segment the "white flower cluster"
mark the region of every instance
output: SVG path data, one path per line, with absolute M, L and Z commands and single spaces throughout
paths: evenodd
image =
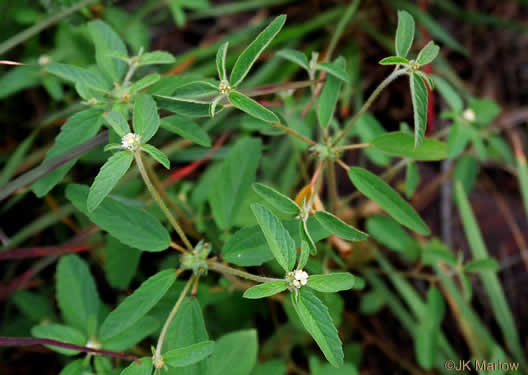
M 297 270 L 293 272 L 293 278 L 294 276 L 293 285 L 298 289 L 307 284 L 308 279 L 309 275 L 305 271 L 301 270 Z
M 124 136 L 123 136 L 121 141 L 122 143 L 122 148 L 126 149 L 130 151 L 134 151 L 138 150 L 141 144 L 141 137 L 138 135 L 134 133 L 129 133 Z
M 466 121 L 470 122 L 474 122 L 476 118 L 475 112 L 471 109 L 466 109 L 463 113 L 463 117 Z
M 228 95 L 231 91 L 232 90 L 230 85 L 229 82 L 222 80 L 224 81 L 221 81 L 218 88 L 221 95 Z

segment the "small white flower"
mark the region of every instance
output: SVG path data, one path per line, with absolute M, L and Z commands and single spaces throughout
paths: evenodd
M 475 112 L 471 109 L 466 109 L 463 113 L 463 117 L 466 121 L 470 122 L 474 122 L 476 118 Z
M 295 281 L 294 279 L 293 284 L 296 288 L 301 288 L 301 284 L 300 281 L 296 280 Z
M 122 137 L 122 147 L 130 151 L 134 151 L 138 150 L 141 144 L 141 137 L 137 134 L 133 133 L 129 133 Z
M 47 65 L 51 63 L 51 57 L 47 55 L 41 55 L 38 60 L 38 64 L 42 66 Z
M 296 280 L 297 281 L 303 286 L 307 284 L 308 279 L 309 275 L 305 271 L 301 270 L 296 270 L 294 275 Z
M 101 345 L 96 338 L 92 338 L 86 343 L 86 347 L 93 349 L 101 349 L 102 347 Z
M 221 95 L 228 95 L 231 91 L 232 89 L 228 81 L 222 80 L 219 85 L 218 89 Z

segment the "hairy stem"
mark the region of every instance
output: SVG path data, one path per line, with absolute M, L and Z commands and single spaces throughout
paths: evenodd
M 339 135 L 331 146 L 335 147 L 338 143 L 339 144 L 361 117 L 368 109 L 374 101 L 385 88 L 396 79 L 401 76 L 407 74 L 407 68 L 402 68 L 404 69 L 397 70 L 392 73 L 381 82 L 379 86 L 375 89 L 357 114 L 353 118 L 347 126 Z
M 152 196 L 157 202 L 164 213 L 175 230 L 178 234 L 188 250 L 192 252 L 193 248 L 185 233 L 180 226 L 177 221 L 168 208 L 164 202 L 156 189 L 153 185 L 149 177 L 144 165 L 140 151 L 136 151 L 134 155 L 138 169 L 143 180 L 148 189 Z
M 276 281 L 281 279 L 259 276 L 240 270 L 236 269 L 214 261 L 208 261 L 208 267 L 209 269 L 217 272 L 225 274 L 229 274 L 250 280 L 262 283 L 267 282 Z
M 184 288 L 180 294 L 179 297 L 170 313 L 165 322 L 159 337 L 156 347 L 156 351 L 154 356 L 154 360 L 161 359 L 161 353 L 163 344 L 169 327 L 181 304 L 196 276 L 191 276 L 187 282 Z
M 302 135 L 296 131 L 284 125 L 277 122 L 271 122 L 270 124 L 280 129 L 293 136 L 310 145 L 316 145 L 317 143 L 310 139 Z
M 370 144 L 366 143 L 362 143 L 360 144 L 354 144 L 337 147 L 336 146 L 335 150 L 340 151 L 349 150 L 366 148 L 370 146 Z

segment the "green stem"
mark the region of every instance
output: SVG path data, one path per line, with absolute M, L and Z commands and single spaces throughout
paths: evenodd
M 140 151 L 136 151 L 134 155 L 138 169 L 143 180 L 148 189 L 152 196 L 157 202 L 164 213 L 175 230 L 178 234 L 185 245 L 189 251 L 193 252 L 193 247 L 182 229 L 168 208 L 155 188 L 152 183 L 145 168 Z
M 375 89 L 357 114 L 353 118 L 344 130 L 341 132 L 332 145 L 334 147 L 341 142 L 346 135 L 368 109 L 373 102 L 386 87 L 396 79 L 401 76 L 407 74 L 407 69 L 405 68 L 393 72 L 381 82 L 379 86 Z
M 19 44 L 38 34 L 47 28 L 57 23 L 62 19 L 67 17 L 81 9 L 85 7 L 94 3 L 98 2 L 100 0 L 85 0 L 79 2 L 71 7 L 64 10 L 56 14 L 15 35 L 0 45 L 0 55 L 5 53 Z
M 367 143 L 364 143 L 360 144 L 356 144 L 348 145 L 337 147 L 335 149 L 336 151 L 340 151 L 358 149 L 365 148 L 370 146 L 371 145 Z
M 190 287 L 195 279 L 194 275 L 190 277 L 181 293 L 180 293 L 179 297 L 170 313 L 165 322 L 157 342 L 155 355 L 154 356 L 154 361 L 158 360 L 158 361 L 162 359 L 161 353 L 163 344 L 169 327 L 180 306 Z M 155 363 L 155 368 L 158 368 Z
M 284 125 L 277 122 L 271 122 L 270 124 L 280 129 L 293 136 L 310 145 L 316 145 L 317 143 L 310 139 L 302 135 L 296 131 Z
M 225 274 L 229 274 L 240 277 L 250 280 L 262 283 L 274 281 L 281 280 L 276 278 L 264 277 L 256 275 L 224 265 L 220 263 L 212 261 L 208 261 L 208 267 L 209 269 L 217 272 Z

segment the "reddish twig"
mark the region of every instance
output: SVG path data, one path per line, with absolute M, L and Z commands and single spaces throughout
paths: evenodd
M 85 251 L 99 247 L 101 245 L 97 245 L 92 245 L 66 246 L 37 247 L 23 248 L 17 248 L 6 251 L 0 253 L 0 261 L 4 260 L 32 258 L 53 255 L 61 255 L 69 253 L 76 253 Z
M 162 184 L 163 188 L 167 188 L 190 174 L 199 167 L 205 163 L 215 154 L 225 141 L 229 135 L 228 133 L 225 133 L 217 140 L 213 147 L 203 158 L 175 171 L 170 177 L 165 180 Z
M 88 347 L 71 344 L 52 339 L 40 338 L 11 337 L 10 337 L 0 337 L 0 346 L 21 346 L 44 345 L 53 346 L 57 347 L 102 355 L 127 360 L 134 361 L 140 363 L 138 357 L 128 354 L 105 350 L 101 350 Z

